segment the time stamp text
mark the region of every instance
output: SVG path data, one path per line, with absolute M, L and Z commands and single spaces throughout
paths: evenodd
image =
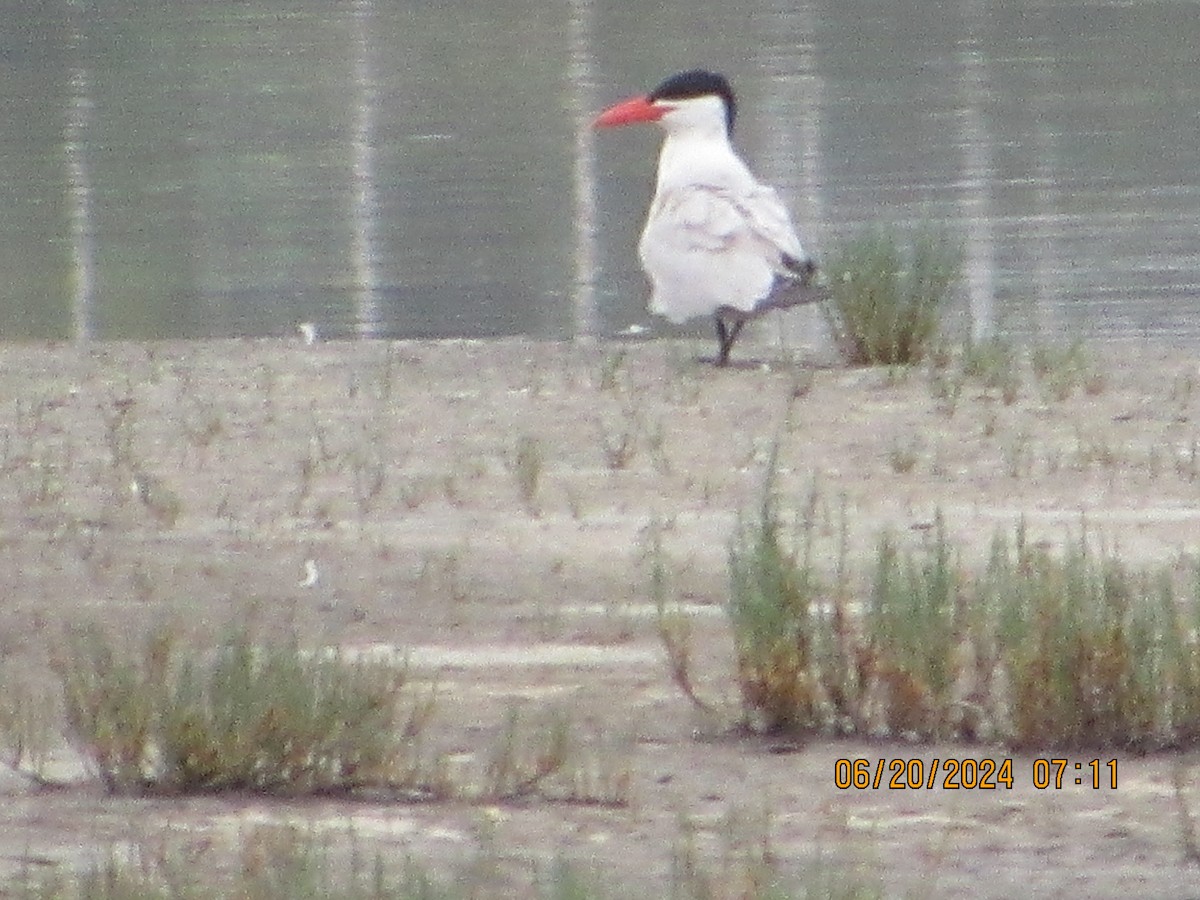
M 868 758 L 838 758 L 834 764 L 834 784 L 837 789 L 848 790 L 884 789 L 893 790 L 1010 790 L 1025 780 L 1036 790 L 1062 790 L 1066 788 L 1108 789 L 1116 790 L 1118 786 L 1118 760 L 1097 758 L 1082 760 L 1045 757 L 1016 763 L 1010 758 L 895 758 L 882 757 L 873 760 Z

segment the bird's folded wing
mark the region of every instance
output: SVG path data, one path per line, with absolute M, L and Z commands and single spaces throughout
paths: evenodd
M 672 223 L 677 230 L 675 237 L 682 250 L 720 250 L 749 239 L 768 245 L 781 253 L 796 259 L 804 258 L 804 253 L 787 211 L 773 189 L 759 185 L 749 192 L 741 194 L 722 188 L 698 184 L 674 190 L 659 198 L 656 218 L 662 224 Z
M 750 228 L 789 257 L 802 260 L 806 255 L 802 247 L 787 209 L 773 188 L 759 184 L 749 193 L 740 198 L 738 204 Z
M 720 251 L 733 242 L 745 227 L 737 208 L 719 191 L 702 186 L 693 185 L 685 188 L 678 188 L 658 197 L 655 209 L 651 211 L 650 221 L 661 228 L 664 237 L 670 232 L 672 241 L 677 244 L 677 249 L 685 252 L 697 250 Z

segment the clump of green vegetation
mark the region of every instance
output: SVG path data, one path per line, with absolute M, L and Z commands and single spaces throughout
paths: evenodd
M 344 794 L 367 788 L 439 792 L 420 760 L 420 737 L 436 706 L 433 690 L 412 687 L 407 667 L 388 660 L 353 659 L 336 649 L 306 650 L 293 640 L 277 645 L 255 643 L 248 629 L 232 633 L 211 652 L 186 650 L 172 631 L 158 631 L 138 650 L 126 650 L 97 627 L 70 631 L 54 666 L 61 683 L 69 735 L 110 792 L 187 792 L 250 791 L 277 794 Z
M 1173 570 L 1133 572 L 1112 554 L 1096 552 L 1084 537 L 1057 554 L 1031 544 L 1020 527 L 1013 541 L 997 533 L 988 565 L 982 572 L 965 571 L 939 517 L 925 546 L 905 551 L 890 534 L 881 538 L 871 578 L 851 579 L 843 570 L 831 586 L 817 572 L 811 514 L 790 543 L 770 480 L 755 513 L 740 520 L 730 551 L 730 614 L 744 721 L 758 730 L 854 734 L 922 740 L 989 740 L 1020 748 L 1079 748 L 1141 750 L 1180 746 L 1200 740 L 1200 571 L 1191 591 L 1181 591 Z M 662 632 L 675 681 L 692 697 L 686 627 L 676 622 Z M 850 583 L 867 583 L 865 602 L 849 601 Z
M 918 362 L 934 347 L 952 288 L 961 271 L 962 250 L 945 235 L 927 229 L 917 234 L 910 248 L 902 248 L 894 232 L 871 228 L 847 243 L 824 264 L 830 301 L 822 305 L 829 327 L 847 363 L 854 365 L 905 365 Z
M 975 585 L 978 603 L 990 610 L 998 663 L 1005 677 L 1009 744 L 1020 747 L 1069 746 L 1144 749 L 1194 742 L 1200 737 L 1200 657 L 1197 653 L 1197 630 L 1200 625 L 1200 583 L 1192 597 L 1179 597 L 1169 571 L 1133 572 L 1113 555 L 1099 554 L 1082 538 L 1056 556 L 1029 543 L 1020 529 L 1011 545 L 998 536 L 986 571 Z
M 768 730 L 817 728 L 823 717 L 824 694 L 818 657 L 822 646 L 829 646 L 828 621 L 815 610 L 819 587 L 812 560 L 813 530 L 807 527 L 792 545 L 786 540 L 774 492 L 769 483 L 754 515 L 742 516 L 729 550 L 730 593 L 728 611 L 733 630 L 739 687 L 746 712 Z
M 933 546 L 922 556 L 903 554 L 889 534 L 882 537 L 877 554 L 875 574 L 865 617 L 859 671 L 867 677 L 861 700 L 870 697 L 873 702 L 858 704 L 853 708 L 861 729 L 869 733 L 939 735 L 944 731 L 945 721 L 952 708 L 948 701 L 954 678 L 951 650 L 955 645 L 956 611 L 958 604 L 955 555 L 944 538 L 942 521 L 938 518 Z
M 436 689 L 413 680 L 406 661 L 389 655 L 363 657 L 332 647 L 303 648 L 294 637 L 276 644 L 256 641 L 250 628 L 234 630 L 215 646 L 185 644 L 177 632 L 160 629 L 140 644 L 125 643 L 95 626 L 70 630 L 52 664 L 60 684 L 68 738 L 110 793 L 159 794 L 245 792 L 278 796 L 382 796 L 411 801 L 446 799 L 498 803 L 530 800 L 618 807 L 627 804 L 630 776 L 627 749 L 607 740 L 579 741 L 569 718 L 559 710 L 536 717 L 530 726 L 512 709 L 495 745 L 478 766 L 450 766 L 445 757 L 427 751 L 436 709 Z M 0 708 L 0 761 L 32 780 L 45 783 L 41 773 L 52 716 L 33 693 L 3 681 L 7 690 Z

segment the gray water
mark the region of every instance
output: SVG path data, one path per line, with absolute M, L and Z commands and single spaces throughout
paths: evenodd
M 409 337 L 614 334 L 636 324 L 664 333 L 644 310 L 645 286 L 633 252 L 651 184 L 658 135 L 653 127 L 593 133 L 587 124 L 599 109 L 680 69 L 702 64 L 729 74 L 741 99 L 737 142 L 759 175 L 779 188 L 818 255 L 868 224 L 941 224 L 964 241 L 967 265 L 960 301 L 969 330 L 1053 338 L 1155 336 L 1193 345 L 1200 334 L 1200 2 L 995 0 L 845 0 L 631 3 L 626 0 L 497 0 L 435 4 L 378 0 L 43 0 L 8 4 L 0 28 L 0 339 L 185 338 L 287 334 L 310 321 L 325 335 Z

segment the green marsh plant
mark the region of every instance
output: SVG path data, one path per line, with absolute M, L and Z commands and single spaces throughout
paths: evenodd
M 234 632 L 209 652 L 186 649 L 175 632 L 158 630 L 138 648 L 127 648 L 95 627 L 70 631 L 54 667 L 61 683 L 69 736 L 111 793 L 157 793 L 241 791 L 271 794 L 349 794 L 369 788 L 414 793 L 438 792 L 421 757 L 420 738 L 436 707 L 433 690 L 411 686 L 407 666 L 388 660 L 355 659 L 335 649 L 306 650 L 292 640 L 275 645 L 256 643 L 248 629 Z
M 846 362 L 852 365 L 906 365 L 918 362 L 934 349 L 952 288 L 961 273 L 962 249 L 946 235 L 927 228 L 917 233 L 909 247 L 903 247 L 894 231 L 875 228 L 862 232 L 830 257 L 824 266 L 830 300 L 822 305 L 826 320 Z
M 617 807 L 627 804 L 630 779 L 628 749 L 600 736 L 581 740 L 567 715 L 556 709 L 530 718 L 513 706 L 493 747 L 482 752 L 477 766 L 452 767 L 447 757 L 428 751 L 438 695 L 433 684 L 415 682 L 405 659 L 391 653 L 363 657 L 334 647 L 304 647 L 294 638 L 265 644 L 246 628 L 231 631 L 216 645 L 192 647 L 173 631 L 162 629 L 140 643 L 124 643 L 96 627 L 70 630 L 53 665 L 60 682 L 68 737 L 109 793 L 164 795 L 234 792 L 273 796 L 383 797 L 416 803 L 447 799 L 495 803 L 536 801 Z M 45 721 L 32 719 L 29 701 L 15 707 L 12 694 L 0 711 L 0 748 L 10 751 L 1 761 L 35 781 Z
M 827 714 L 828 685 L 825 678 L 829 659 L 837 655 L 839 617 L 827 615 L 818 606 L 823 596 L 814 563 L 814 509 L 790 535 L 779 510 L 773 475 L 775 465 L 773 452 L 759 507 L 740 519 L 729 549 L 730 592 L 728 610 L 734 638 L 738 685 L 748 723 L 768 731 L 807 731 L 821 726 Z
M 1200 566 L 1185 587 L 1176 568 L 1133 570 L 1111 552 L 1097 550 L 1085 533 L 1056 553 L 1028 541 L 1023 523 L 1012 537 L 997 531 L 986 567 L 967 569 L 939 513 L 921 546 L 905 547 L 890 533 L 881 537 L 870 573 L 847 572 L 845 521 L 834 555 L 818 549 L 816 490 L 793 520 L 781 514 L 773 452 L 759 503 L 740 518 L 729 549 L 729 614 L 743 726 L 758 732 L 848 734 L 889 739 L 991 741 L 1031 751 L 1049 748 L 1140 751 L 1192 745 L 1200 740 Z M 674 682 L 700 709 L 712 709 L 695 691 L 689 624 L 668 602 L 660 551 L 651 532 L 651 590 L 659 609 L 659 631 Z M 838 560 L 836 574 L 817 561 L 832 555 Z
M 889 534 L 880 541 L 864 624 L 862 644 L 858 652 L 859 670 L 864 677 L 862 702 L 855 705 L 859 725 L 866 733 L 939 735 L 952 705 L 947 701 L 955 679 L 953 668 L 959 600 L 955 556 L 945 539 L 943 523 L 939 515 L 930 548 L 921 555 L 903 553 Z
M 1188 744 L 1200 739 L 1200 647 L 1196 646 L 1200 617 L 1200 579 L 1189 594 L 1179 591 L 1169 571 L 1133 571 L 1112 554 L 1097 552 L 1083 536 L 1056 555 L 1030 543 L 1020 528 L 1011 543 L 998 536 L 986 571 L 976 584 L 977 601 L 989 611 L 998 661 L 1007 682 L 1008 742 L 1017 747 L 1077 747 L 1142 750 Z

